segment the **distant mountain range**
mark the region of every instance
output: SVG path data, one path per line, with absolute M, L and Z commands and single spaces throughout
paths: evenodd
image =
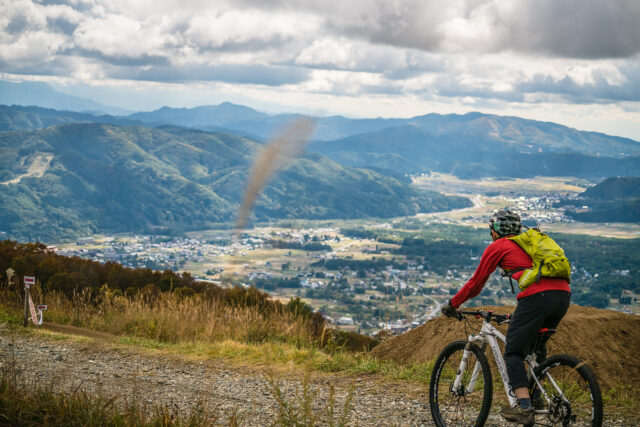
M 545 176 L 577 176 L 587 178 L 599 178 L 620 174 L 640 174 L 640 145 L 637 141 L 590 132 L 582 132 L 559 125 L 516 118 L 472 113 L 473 114 L 444 116 L 430 115 L 416 118 L 409 124 L 353 136 L 339 140 L 315 143 L 311 148 L 343 164 L 358 167 L 374 166 L 411 173 L 427 173 L 431 171 L 451 173 L 463 178 L 473 178 L 484 176 L 529 177 L 540 175 Z
M 462 115 L 452 114 L 448 115 L 432 114 L 405 119 L 350 119 L 339 116 L 315 118 L 317 129 L 313 140 L 331 142 L 330 144 L 318 143 L 315 148 L 326 153 L 378 153 L 399 154 L 411 159 L 417 150 L 427 153 L 436 148 L 455 157 L 455 150 L 472 148 L 476 151 L 510 151 L 526 153 L 553 152 L 572 152 L 596 156 L 619 157 L 640 155 L 640 143 L 631 139 L 606 135 L 601 133 L 580 131 L 554 123 L 529 120 L 516 117 L 470 113 Z M 209 130 L 223 129 L 248 133 L 263 139 L 271 137 L 275 131 L 299 116 L 292 114 L 270 115 L 256 111 L 250 108 L 229 103 L 219 105 L 180 109 L 165 107 L 155 111 L 128 115 L 129 119 L 154 125 L 167 124 Z
M 537 176 L 575 176 L 596 180 L 615 175 L 640 175 L 640 143 L 634 140 L 592 132 L 583 132 L 556 124 L 503 116 L 470 113 L 463 115 L 444 115 L 432 114 L 406 119 L 373 119 L 359 120 L 340 117 L 316 118 L 315 142 L 308 148 L 346 166 L 367 168 L 397 176 L 435 171 L 454 174 L 463 178 L 475 178 L 485 176 L 528 177 Z M 172 125 L 216 132 L 227 132 L 261 141 L 267 139 L 298 115 L 268 115 L 243 106 L 225 103 L 217 106 L 209 106 L 186 109 L 163 108 L 155 111 L 124 116 L 101 116 L 26 107 L 0 107 L 0 130 L 32 129 L 56 124 L 78 122 L 98 122 L 122 125 L 142 125 L 154 127 Z M 347 136 L 329 140 L 336 135 Z
M 32 106 L 12 106 L 0 105 L 0 132 L 18 130 L 34 130 L 63 124 L 80 123 L 105 123 L 123 125 L 142 125 L 144 123 L 109 115 L 98 115 L 87 113 L 68 111 L 61 111 L 49 108 L 36 107 Z
M 0 136 L 0 230 L 15 238 L 46 240 L 98 232 L 168 232 L 211 227 L 218 223 L 233 222 L 246 186 L 248 171 L 261 144 L 250 139 L 225 133 L 213 133 L 170 126 L 155 128 L 97 123 L 75 123 L 55 126 L 37 130 L 2 132 Z M 256 203 L 253 217 L 261 221 L 285 218 L 325 219 L 403 216 L 423 212 L 446 210 L 470 206 L 469 199 L 418 190 L 405 181 L 369 170 L 343 166 L 318 154 L 311 153 L 293 162 L 268 184 Z
M 121 115 L 130 114 L 131 112 L 122 108 L 107 106 L 96 102 L 86 98 L 78 97 L 62 93 L 54 89 L 46 83 L 42 82 L 31 82 L 27 81 L 19 82 L 12 82 L 4 80 L 0 80 L 0 104 L 8 105 L 31 106 L 36 106 L 69 111 L 84 112 L 90 112 L 96 114 L 117 114 Z

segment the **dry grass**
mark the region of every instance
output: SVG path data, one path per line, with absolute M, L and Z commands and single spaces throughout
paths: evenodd
M 269 341 L 285 342 L 300 346 L 311 345 L 314 341 L 308 319 L 285 310 L 263 310 L 256 306 L 234 306 L 200 295 L 182 297 L 172 293 L 162 293 L 155 295 L 141 293 L 133 297 L 120 296 L 104 288 L 98 296 L 85 292 L 79 293 L 70 298 L 58 292 L 53 292 L 44 296 L 35 288 L 33 300 L 50 306 L 45 315 L 47 321 L 87 328 L 119 335 L 153 339 L 159 342 L 181 343 L 190 342 L 210 342 L 228 340 L 245 343 L 257 343 Z M 8 293 L 0 293 L 0 304 L 19 315 L 21 306 L 15 297 Z
M 348 425 L 355 386 L 353 384 L 347 393 L 341 408 L 337 407 L 335 388 L 330 384 L 328 396 L 324 402 L 320 402 L 318 391 L 311 388 L 310 371 L 306 370 L 301 383 L 296 389 L 292 399 L 284 390 L 281 383 L 272 376 L 268 377 L 271 393 L 278 406 L 278 417 L 275 425 L 286 427 L 290 426 L 311 427 L 318 425 L 327 425 L 331 427 L 343 427 Z

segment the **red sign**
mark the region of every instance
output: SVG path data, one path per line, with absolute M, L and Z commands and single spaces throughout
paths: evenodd
M 24 284 L 27 285 L 35 285 L 35 277 L 31 276 L 25 276 L 24 279 Z

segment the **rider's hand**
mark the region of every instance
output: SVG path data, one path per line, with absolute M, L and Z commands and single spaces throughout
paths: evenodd
M 442 314 L 448 317 L 458 317 L 458 310 L 452 306 L 451 301 L 449 301 L 446 306 L 442 306 L 441 310 Z

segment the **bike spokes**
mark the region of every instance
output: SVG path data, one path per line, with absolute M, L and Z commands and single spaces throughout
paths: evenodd
M 459 387 L 455 381 L 460 369 L 464 351 L 464 343 L 456 348 L 449 348 L 447 354 L 443 354 L 434 373 L 437 379 L 432 385 L 431 393 L 436 395 L 432 397 L 432 403 L 436 403 L 437 411 L 438 425 L 451 426 L 474 426 L 485 417 L 490 403 L 484 400 L 488 397 L 486 393 L 487 381 L 488 375 L 485 371 L 489 364 L 483 365 L 478 360 L 478 356 L 473 352 L 469 352 L 465 369 L 460 372 Z
M 539 425 L 566 426 L 593 426 L 598 404 L 593 398 L 597 394 L 599 399 L 599 389 L 595 390 L 591 378 L 579 370 L 580 366 L 571 366 L 565 363 L 555 363 L 539 378 L 540 382 L 549 400 L 544 405 L 547 412 L 544 418 L 538 415 Z

